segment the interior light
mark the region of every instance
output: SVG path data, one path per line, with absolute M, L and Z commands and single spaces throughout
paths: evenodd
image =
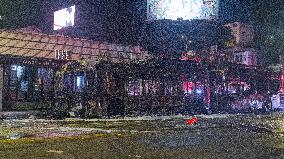
M 202 92 L 202 90 L 201 89 L 197 89 L 196 92 L 197 94 L 201 94 Z

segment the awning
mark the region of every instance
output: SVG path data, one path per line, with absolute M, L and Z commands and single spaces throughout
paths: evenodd
M 56 59 L 64 57 L 64 61 L 68 58 L 68 60 L 77 60 L 81 58 L 87 59 L 91 61 L 97 61 L 100 59 L 106 59 L 111 60 L 114 62 L 118 62 L 122 60 L 138 59 L 145 58 L 149 57 L 148 52 L 143 50 L 138 46 L 125 46 L 118 44 L 111 44 L 106 42 L 102 42 L 91 40 L 85 39 L 75 38 L 59 35 L 50 35 L 37 33 L 14 31 L 16 30 L 2 30 L 0 33 L 0 55 L 6 55 L 26 57 Z M 64 56 L 58 56 L 58 54 L 62 55 Z M 68 56 L 65 56 L 66 53 Z

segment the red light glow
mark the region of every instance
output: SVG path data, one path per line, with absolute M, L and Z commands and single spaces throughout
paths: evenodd
M 190 125 L 197 124 L 198 120 L 197 117 L 192 117 L 192 118 L 187 120 L 186 123 Z
M 183 82 L 183 89 L 185 94 L 192 94 L 194 85 L 193 82 L 185 81 L 187 82 Z
M 282 93 L 284 92 L 284 75 L 282 73 L 281 77 L 281 81 L 280 88 L 279 92 Z

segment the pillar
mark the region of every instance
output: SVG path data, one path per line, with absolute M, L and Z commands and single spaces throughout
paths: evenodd
M 281 70 L 280 81 L 280 85 L 279 92 L 282 93 L 284 92 L 284 57 L 280 55 L 280 60 Z
M 4 85 L 3 87 L 4 72 L 3 65 L 0 65 L 0 111 L 2 111 L 3 105 L 3 89 Z

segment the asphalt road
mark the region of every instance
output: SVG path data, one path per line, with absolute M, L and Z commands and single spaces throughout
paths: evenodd
M 95 132 L 84 134 L 77 136 L 42 138 L 25 137 L 14 140 L 10 140 L 4 139 L 0 140 L 0 158 L 19 158 L 23 159 L 28 158 L 64 158 L 68 159 L 87 158 L 164 158 L 191 158 L 209 159 L 214 158 L 218 159 L 233 158 L 258 158 L 262 159 L 271 158 L 284 158 L 283 126 L 284 118 L 283 114 L 273 115 L 259 116 L 252 115 L 242 116 L 202 116 L 198 117 L 198 124 L 193 126 L 186 124 L 185 119 L 180 118 L 176 119 L 141 121 L 130 121 L 126 120 L 120 121 L 53 121 L 51 125 L 55 128 L 59 126 L 73 128 L 98 128 L 112 130 L 108 132 Z M 25 127 L 35 129 L 42 129 L 45 122 L 31 121 L 26 123 Z M 14 125 L 21 125 L 21 121 L 14 121 Z

